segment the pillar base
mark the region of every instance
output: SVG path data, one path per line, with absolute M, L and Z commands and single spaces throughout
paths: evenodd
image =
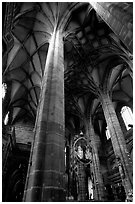
M 27 191 L 26 202 L 65 202 L 66 200 L 66 193 L 65 189 L 53 187 L 47 187 L 40 189 L 42 188 L 36 187 L 35 188 L 31 188 L 33 189 Z

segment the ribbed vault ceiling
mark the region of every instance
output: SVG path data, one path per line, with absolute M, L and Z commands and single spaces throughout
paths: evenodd
M 93 114 L 97 112 L 100 116 L 102 112 L 99 99 L 97 99 L 99 88 L 113 90 L 112 97 L 114 102 L 120 102 L 118 101 L 128 102 L 132 101 L 132 79 L 129 71 L 129 53 L 125 47 L 111 30 L 94 11 L 89 3 L 62 2 L 60 3 L 45 2 L 37 3 L 20 3 L 20 12 L 14 17 L 14 25 L 12 30 L 12 34 L 14 39 L 14 45 L 8 54 L 7 64 L 3 74 L 3 81 L 10 85 L 10 96 L 8 102 L 7 111 L 11 110 L 13 115 L 11 123 L 13 124 L 25 118 L 30 119 L 34 122 L 35 120 L 37 107 L 40 94 L 40 90 L 46 59 L 50 39 L 54 29 L 55 25 L 64 27 L 64 55 L 65 77 L 65 97 L 66 119 L 67 125 L 75 126 L 75 120 L 80 121 L 78 126 L 81 126 L 81 119 L 90 112 L 90 107 Z M 94 99 L 93 107 L 90 106 Z

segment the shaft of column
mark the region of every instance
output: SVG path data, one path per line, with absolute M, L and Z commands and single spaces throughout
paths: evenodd
M 80 162 L 78 162 L 78 186 L 79 184 L 78 189 L 79 187 L 78 192 L 79 190 L 78 195 L 78 201 L 86 201 L 87 197 L 86 199 L 87 195 L 87 191 L 86 182 L 86 177 L 85 168 L 84 164 L 83 164 Z
M 133 188 L 133 180 L 132 171 L 133 173 L 132 164 L 132 160 L 131 160 L 129 152 L 128 152 L 124 136 L 119 123 L 114 107 L 112 102 L 108 93 L 103 93 L 102 91 L 101 96 L 101 101 L 104 114 L 106 121 L 111 137 L 111 139 L 116 159 L 119 158 L 119 163 L 121 163 L 120 165 L 118 164 L 121 177 L 127 194 L 129 193 L 127 192 Z
M 87 120 L 87 124 L 88 134 L 90 138 L 89 139 L 91 140 L 92 150 L 92 165 L 91 165 L 93 169 L 94 183 L 95 188 L 95 192 L 94 199 L 97 200 L 103 201 L 104 199 L 104 188 L 102 176 L 100 168 L 100 164 L 98 152 L 98 147 L 97 147 L 99 140 L 98 142 L 98 137 L 95 133 L 93 126 L 91 116 L 88 122 Z
M 30 202 L 57 201 L 65 201 L 65 184 L 64 180 L 65 176 L 65 154 L 64 150 L 65 146 L 64 131 L 65 128 L 64 123 L 65 123 L 64 118 L 64 72 L 63 43 L 63 39 L 62 34 L 58 31 L 54 30 L 49 46 L 45 68 L 42 84 L 39 107 L 36 120 L 35 129 L 35 139 L 32 152 L 31 159 L 30 173 L 28 175 L 27 187 L 26 191 L 24 195 L 24 201 Z

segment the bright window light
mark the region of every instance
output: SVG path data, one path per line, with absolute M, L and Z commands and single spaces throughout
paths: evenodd
M 111 137 L 108 127 L 106 127 L 106 137 L 108 141 Z
M 66 156 L 67 158 L 66 153 L 66 146 L 65 149 L 65 167 L 66 165 Z
M 4 82 L 2 85 L 2 99 L 4 99 L 6 92 L 7 86 Z
M 125 125 L 128 131 L 130 129 L 133 124 L 133 114 L 130 108 L 126 106 L 124 106 L 123 108 L 122 106 L 121 113 L 122 117 L 124 121 Z
M 5 117 L 4 124 L 7 125 L 9 117 L 9 112 L 8 112 Z

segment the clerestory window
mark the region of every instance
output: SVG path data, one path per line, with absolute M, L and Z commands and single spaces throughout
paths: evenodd
M 106 137 L 108 141 L 111 137 L 108 127 L 106 127 Z
M 133 125 L 133 114 L 130 108 L 126 106 L 123 106 L 121 110 L 121 114 L 124 121 L 125 125 L 128 131 Z

